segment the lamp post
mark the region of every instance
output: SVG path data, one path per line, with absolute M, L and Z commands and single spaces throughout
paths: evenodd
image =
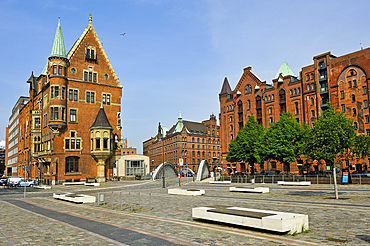
M 158 140 L 162 141 L 162 158 L 163 162 L 161 163 L 163 163 L 162 172 L 162 179 L 163 181 L 162 188 L 165 188 L 165 171 L 164 154 L 164 138 L 162 132 L 163 130 L 161 126 L 160 121 L 159 124 L 158 131 L 159 129 L 158 136 Z

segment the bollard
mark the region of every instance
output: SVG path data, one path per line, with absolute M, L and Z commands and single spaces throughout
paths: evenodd
M 329 178 L 330 182 L 329 182 L 331 186 L 331 175 Z
M 361 175 L 359 175 L 360 184 L 361 186 Z
M 274 176 L 272 176 L 272 185 L 274 182 Z
M 113 205 L 114 201 L 113 190 L 112 192 L 112 196 L 111 194 L 112 200 L 111 198 L 112 202 L 112 211 L 113 209 Z
M 317 176 L 317 185 L 318 183 L 318 174 Z
M 262 183 L 266 183 L 264 181 L 264 177 L 266 176 L 263 175 Z
M 140 193 L 139 191 L 138 196 L 139 196 L 138 201 L 139 207 L 141 203 L 141 198 Z
M 99 205 L 99 193 L 98 191 L 97 199 L 98 207 Z
M 293 183 L 294 181 L 294 174 L 293 176 Z
M 306 175 L 304 175 L 304 179 L 306 182 Z

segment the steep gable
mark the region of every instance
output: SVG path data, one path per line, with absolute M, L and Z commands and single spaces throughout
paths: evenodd
M 114 86 L 122 88 L 122 84 L 120 83 L 118 78 L 98 37 L 96 32 L 91 22 L 91 13 L 90 15 L 89 23 L 81 35 L 72 47 L 67 56 L 70 61 L 70 69 L 69 78 L 77 80 L 84 80 L 84 72 L 87 71 L 87 72 L 92 71 L 97 73 L 97 83 L 107 85 Z M 93 56 L 90 60 L 87 57 L 87 49 L 94 51 Z M 81 67 L 84 69 L 75 69 L 77 67 Z M 74 70 L 71 69 L 75 68 Z

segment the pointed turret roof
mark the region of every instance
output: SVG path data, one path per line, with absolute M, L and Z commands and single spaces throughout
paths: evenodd
M 220 95 L 225 94 L 231 94 L 232 91 L 227 78 L 225 75 L 225 77 L 222 88 L 220 94 Z
M 275 79 L 277 79 L 278 78 L 281 73 L 283 77 L 290 75 L 296 77 L 296 76 L 290 67 L 287 62 L 284 62 L 280 67 L 274 78 Z
M 184 126 L 183 124 L 183 120 L 181 115 L 181 111 L 179 114 L 178 121 L 176 125 L 176 127 L 173 133 L 181 132 Z
M 104 110 L 103 105 L 101 105 L 101 106 L 95 120 L 89 129 L 91 130 L 92 129 L 100 128 L 109 129 L 113 129 L 113 128 L 109 122 L 109 121 Z
M 61 27 L 60 22 L 60 16 L 58 19 L 58 24 L 57 29 L 55 35 L 54 41 L 51 54 L 49 57 L 56 57 L 67 58 L 66 53 L 64 41 Z
M 47 75 L 47 67 L 48 63 L 46 63 L 46 65 L 44 67 L 42 73 L 41 71 L 41 75 Z

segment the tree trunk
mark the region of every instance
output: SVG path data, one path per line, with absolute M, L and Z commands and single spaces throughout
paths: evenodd
M 338 190 L 337 186 L 336 173 L 336 169 L 334 166 L 333 171 L 334 186 L 335 194 L 335 199 L 338 199 Z

